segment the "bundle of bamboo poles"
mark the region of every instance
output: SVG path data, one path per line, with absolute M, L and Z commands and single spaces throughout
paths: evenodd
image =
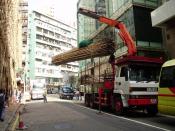
M 52 63 L 56 65 L 64 64 L 70 62 L 76 61 L 83 60 L 90 58 L 105 56 L 112 54 L 115 50 L 115 45 L 113 41 L 109 39 L 105 39 L 104 41 L 104 39 L 97 42 L 93 43 L 92 44 L 87 46 L 88 47 L 79 48 L 75 48 L 67 52 L 59 54 L 53 57 L 52 58 Z

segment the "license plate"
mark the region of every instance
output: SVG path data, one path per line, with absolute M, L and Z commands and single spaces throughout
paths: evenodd
M 155 92 L 156 90 L 156 88 L 147 88 L 147 91 L 150 92 Z

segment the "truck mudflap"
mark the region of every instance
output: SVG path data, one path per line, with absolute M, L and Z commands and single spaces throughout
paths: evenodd
M 129 107 L 130 105 L 137 106 L 138 105 L 139 106 L 152 105 L 158 104 L 158 100 L 156 99 L 129 99 L 128 102 Z

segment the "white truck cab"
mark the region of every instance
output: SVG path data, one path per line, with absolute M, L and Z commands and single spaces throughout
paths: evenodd
M 119 62 L 117 66 L 116 67 L 115 75 L 114 88 L 113 93 L 120 97 L 122 108 L 128 107 L 141 108 L 145 109 L 146 108 L 148 112 L 152 114 L 157 113 L 158 93 L 158 87 L 159 73 L 161 66 L 162 65 L 158 62 L 154 62 L 154 60 L 148 62 L 148 60 L 140 59 L 140 61 L 131 60 L 130 62 L 128 58 L 127 61 L 121 60 L 124 62 Z

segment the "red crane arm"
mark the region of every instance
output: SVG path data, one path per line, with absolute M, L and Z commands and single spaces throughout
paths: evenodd
M 78 13 L 82 14 L 87 16 L 98 20 L 99 21 L 108 25 L 116 28 L 119 29 L 119 35 L 124 42 L 125 44 L 128 48 L 128 55 L 135 55 L 136 51 L 136 47 L 134 42 L 132 38 L 124 24 L 121 22 L 119 22 L 115 20 L 102 16 L 99 15 L 95 12 L 80 8 L 79 7 Z

